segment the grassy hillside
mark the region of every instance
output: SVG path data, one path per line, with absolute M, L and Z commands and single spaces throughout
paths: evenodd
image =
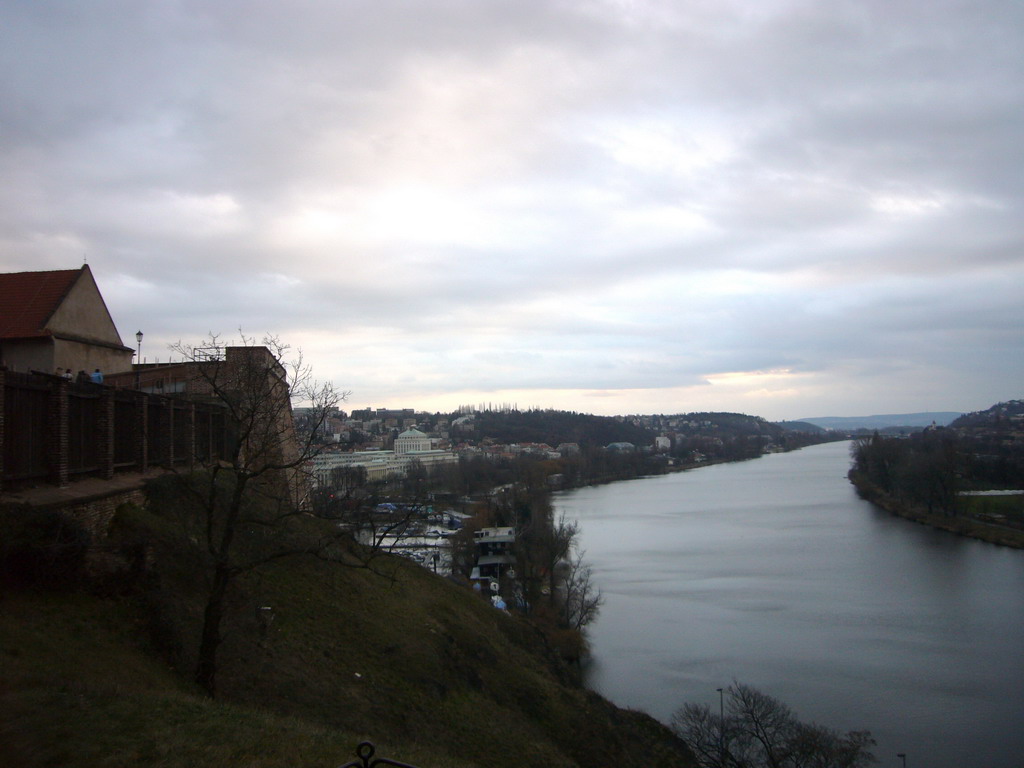
M 571 673 L 546 651 L 542 637 L 522 619 L 499 612 L 467 589 L 400 560 L 382 556 L 370 571 L 302 557 L 279 561 L 242 579 L 230 597 L 231 614 L 222 648 L 217 701 L 203 697 L 190 681 L 201 612 L 203 581 L 192 546 L 174 525 L 173 497 L 156 487 L 149 510 L 122 509 L 109 539 L 93 543 L 93 576 L 76 589 L 7 588 L 0 603 L 0 657 L 3 669 L 0 693 L 0 764 L 35 766 L 258 766 L 337 765 L 351 758 L 356 742 L 370 738 L 382 755 L 424 766 L 523 766 L 688 765 L 686 749 L 665 728 L 644 714 L 621 710 L 573 684 Z

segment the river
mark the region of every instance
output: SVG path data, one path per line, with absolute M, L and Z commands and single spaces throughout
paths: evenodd
M 618 705 L 645 710 L 665 723 L 685 701 L 719 706 L 717 689 L 739 680 L 787 702 L 801 718 L 841 730 L 868 729 L 875 736 L 880 766 L 900 766 L 896 753 L 905 753 L 909 768 L 1022 768 L 1024 753 L 1024 552 L 960 538 L 896 518 L 859 499 L 848 481 L 849 443 L 831 443 L 747 461 L 557 493 L 555 507 L 581 523 L 581 543 L 605 602 L 589 632 L 593 654 L 588 684 Z

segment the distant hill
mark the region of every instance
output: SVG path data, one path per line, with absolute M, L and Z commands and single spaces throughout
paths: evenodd
M 927 427 L 934 423 L 939 426 L 947 426 L 963 414 L 959 412 L 921 412 L 923 413 L 874 415 L 858 417 L 820 417 L 799 419 L 799 421 L 807 422 L 825 429 L 844 430 L 871 429 L 883 429 L 887 427 Z
M 979 429 L 995 429 L 1018 428 L 1024 420 L 1024 400 L 1017 399 L 998 403 L 985 410 L 962 415 L 951 424 L 954 428 L 964 431 Z
M 784 421 L 780 422 L 776 422 L 776 425 L 788 431 L 815 433 L 823 432 L 824 428 L 809 421 Z

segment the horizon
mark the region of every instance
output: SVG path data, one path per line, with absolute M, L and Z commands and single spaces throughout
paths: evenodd
M 485 403 L 472 406 L 466 404 L 450 409 L 445 408 L 433 409 L 404 406 L 393 407 L 377 405 L 371 405 L 347 407 L 350 403 L 342 402 L 337 409 L 350 415 L 357 410 L 378 410 L 399 411 L 409 407 L 415 413 L 438 414 L 453 414 L 468 408 L 473 408 L 472 412 L 499 411 L 507 408 L 514 412 L 536 410 L 545 411 L 550 410 L 580 413 L 584 415 L 617 418 L 660 416 L 667 417 L 697 413 L 729 413 L 762 418 L 770 423 L 793 422 L 832 419 L 868 419 L 895 416 L 915 416 L 939 414 L 956 414 L 963 415 L 988 409 L 999 403 L 992 403 L 985 407 L 967 411 L 947 410 L 933 410 L 845 415 L 822 415 L 775 419 L 756 413 L 751 413 L 729 409 L 709 409 L 662 412 L 597 413 L 570 408 L 557 408 L 542 406 L 521 406 L 516 403 Z M 999 402 L 1005 402 L 1018 398 L 1010 398 Z
M 251 3 L 125 3 L 100 0 L 85 5 L 0 4 L 0 126 L 0 272 L 90 267 L 123 339 L 143 330 L 142 359 L 164 358 L 175 341 L 200 342 L 209 334 L 273 334 L 304 352 L 316 375 L 352 392 L 353 402 L 414 402 L 434 411 L 488 400 L 603 414 L 731 411 L 790 421 L 811 412 L 844 415 L 924 412 L 954 405 L 968 413 L 1017 396 L 1024 377 L 1024 184 L 1020 136 L 1024 125 L 1024 5 L 1008 0 L 940 6 L 922 0 L 838 6 L 805 0 L 740 3 L 580 2 L 525 4 L 502 0 Z

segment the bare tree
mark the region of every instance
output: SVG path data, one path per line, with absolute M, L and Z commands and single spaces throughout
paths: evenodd
M 862 768 L 877 762 L 869 750 L 876 743 L 868 731 L 850 731 L 844 735 L 826 727 L 814 724 L 799 723 L 793 734 L 790 750 L 790 761 L 794 768 Z
M 194 680 L 212 696 L 216 689 L 217 658 L 229 586 L 241 574 L 276 559 L 324 546 L 322 542 L 314 544 L 302 528 L 303 517 L 311 517 L 307 464 L 316 451 L 314 439 L 325 419 L 347 395 L 332 384 L 315 381 L 308 365 L 275 337 L 265 337 L 261 343 L 243 334 L 239 346 L 223 347 L 215 334 L 200 345 L 177 343 L 171 349 L 191 365 L 192 391 L 224 406 L 234 436 L 226 450 L 208 459 L 182 478 L 195 503 L 198 519 L 191 521 L 202 552 L 203 565 L 208 581 Z M 307 406 L 311 428 L 302 440 L 297 436 L 292 416 L 293 401 Z
M 556 521 L 547 521 L 538 551 L 541 558 L 542 567 L 547 579 L 547 588 L 552 600 L 556 598 L 558 574 L 561 565 L 570 559 L 580 531 L 578 522 L 568 520 L 563 512 Z M 568 569 L 569 573 L 579 570 L 579 563 L 575 569 L 569 564 Z M 589 568 L 587 575 L 589 581 Z
M 354 498 L 359 491 L 367 487 L 367 473 L 364 466 L 358 466 L 338 467 L 332 470 L 328 481 L 323 488 L 333 499 L 338 497 L 347 499 Z
M 767 768 L 780 768 L 786 762 L 797 721 L 789 707 L 782 702 L 750 686 L 734 683 L 727 691 L 727 707 L 736 732 L 735 745 Z
M 565 564 L 565 571 L 562 581 L 563 600 L 562 609 L 564 622 L 573 630 L 581 630 L 597 617 L 603 600 L 600 590 L 593 585 L 591 566 L 584 562 L 584 552 L 576 551 Z
M 717 714 L 713 714 L 710 707 L 705 704 L 688 703 L 674 713 L 670 724 L 673 730 L 685 740 L 697 759 L 697 765 L 701 768 L 722 768 L 723 764 L 724 745 L 723 722 Z
M 672 728 L 693 749 L 699 768 L 864 768 L 877 762 L 870 749 L 875 743 L 868 731 L 853 731 L 843 734 L 824 726 L 801 722 L 786 704 L 750 686 L 734 683 L 725 691 L 726 703 L 724 719 L 706 705 L 688 704 L 677 710 L 672 719 Z
M 387 481 L 367 482 L 365 468 L 357 466 L 333 469 L 325 478 L 321 473 L 319 485 L 314 493 L 315 508 L 319 516 L 332 520 L 362 546 L 350 554 L 368 566 L 381 552 L 400 550 L 406 537 L 423 532 L 428 515 L 429 472 L 418 462 L 411 462 L 405 472 Z
M 577 523 L 568 521 L 563 513 L 557 520 L 553 520 L 552 511 L 546 499 L 544 505 L 532 504 L 528 523 L 519 531 L 516 542 L 516 553 L 517 569 L 524 587 L 527 604 L 532 606 L 543 600 L 553 609 L 557 608 L 559 597 L 559 580 L 567 568 L 566 562 L 569 557 L 579 529 Z

